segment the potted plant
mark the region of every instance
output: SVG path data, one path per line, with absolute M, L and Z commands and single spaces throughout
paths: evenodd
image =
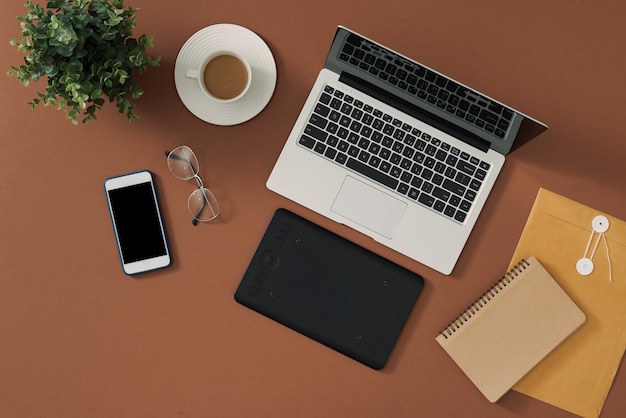
M 47 77 L 47 85 L 44 93 L 38 92 L 30 104 L 34 110 L 38 104 L 55 105 L 76 125 L 81 117 L 83 123 L 96 118 L 96 110 L 101 108 L 106 100 L 115 103 L 120 113 L 124 113 L 130 121 L 137 118 L 132 100 L 139 98 L 143 93 L 138 83 L 131 78 L 134 71 L 143 72 L 150 66 L 157 66 L 161 57 L 151 58 L 145 54 L 146 49 L 152 47 L 153 37 L 144 35 L 134 39 L 132 31 L 135 27 L 135 9 L 124 7 L 123 0 L 48 0 L 45 8 L 28 0 L 25 5 L 29 12 L 24 16 L 18 16 L 22 29 L 22 37 L 10 42 L 25 54 L 23 65 L 10 67 L 9 76 L 14 76 L 26 86 L 32 81 Z

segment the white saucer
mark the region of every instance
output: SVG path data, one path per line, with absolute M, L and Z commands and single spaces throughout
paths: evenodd
M 262 111 L 268 103 L 272 96 L 275 88 L 277 75 L 275 60 L 268 46 L 257 34 L 246 28 L 232 24 L 216 24 L 200 30 L 190 37 L 185 43 L 177 56 L 174 73 L 176 88 L 183 104 L 197 117 L 209 123 L 220 125 L 234 125 L 248 121 Z M 186 77 L 187 69 L 199 69 L 204 59 L 214 52 L 228 50 L 235 52 L 245 58 L 249 62 L 252 72 L 252 82 L 249 89 L 243 97 L 236 101 L 226 103 L 215 100 L 203 92 L 199 86 L 197 80 Z

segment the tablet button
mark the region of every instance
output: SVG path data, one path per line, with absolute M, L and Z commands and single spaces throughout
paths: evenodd
M 270 270 L 274 270 L 279 266 L 280 262 L 280 257 L 277 251 L 271 249 L 265 251 L 261 254 L 260 261 L 261 266 L 265 269 Z

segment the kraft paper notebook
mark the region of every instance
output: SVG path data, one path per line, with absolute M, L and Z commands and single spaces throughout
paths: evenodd
M 531 256 L 516 264 L 508 273 L 436 337 L 437 341 L 490 402 L 495 402 L 550 352 L 585 322 L 585 315 L 555 281 L 535 257 Z
M 544 189 L 540 189 L 513 256 L 512 264 L 520 258 L 536 255 L 559 284 L 585 313 L 588 319 L 584 325 L 514 386 L 515 390 L 578 415 L 586 417 L 598 417 L 601 412 L 626 348 L 626 222 Z M 593 269 L 588 275 L 581 275 L 576 268 L 579 260 L 585 257 L 592 261 Z M 599 215 L 603 216 L 609 227 L 602 234 L 594 233 L 594 221 Z M 616 393 L 611 396 L 624 396 Z

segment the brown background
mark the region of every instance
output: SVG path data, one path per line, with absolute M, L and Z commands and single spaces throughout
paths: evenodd
M 128 4 L 139 8 L 137 33 L 155 34 L 155 46 L 149 53 L 162 56 L 162 65 L 138 77 L 145 92 L 136 109 L 142 119 L 130 124 L 108 103 L 95 122 L 75 128 L 53 107 L 31 112 L 27 103 L 43 85 L 38 83 L 25 88 L 16 79 L 3 76 L 4 70 L 21 62 L 20 54 L 7 42 L 21 34 L 15 16 L 24 14 L 23 0 L 4 0 L 0 24 L 0 136 L 0 417 L 64 417 L 289 416 L 396 417 L 423 416 L 564 417 L 570 414 L 512 391 L 496 404 L 489 404 L 434 341 L 437 332 L 505 271 L 539 187 L 544 187 L 625 220 L 624 184 L 626 67 L 626 4 L 620 0 L 597 2 L 577 0 L 499 2 L 401 0 L 345 2 L 333 0 L 264 2 L 253 0 L 205 1 L 134 0 Z M 448 278 L 267 191 L 266 179 L 323 61 L 337 24 L 350 27 L 547 123 L 550 131 L 511 154 L 453 274 Z M 427 284 L 385 369 L 378 373 L 236 304 L 232 296 L 275 208 L 286 207 L 424 276 Z M 176 56 L 184 41 L 202 27 L 222 22 L 240 24 L 258 33 L 269 45 L 277 62 L 278 80 L 273 100 L 259 116 L 240 126 L 220 127 L 205 123 L 188 112 L 179 99 L 172 80 Z M 125 277 L 120 267 L 102 186 L 107 177 L 146 168 L 155 174 L 174 259 L 173 267 L 137 278 Z M 163 152 L 182 143 L 192 146 L 201 161 L 201 175 L 217 196 L 224 210 L 221 224 L 192 226 L 185 205 L 193 186 L 169 175 Z M 621 417 L 626 407 L 626 372 L 622 365 L 605 406 L 602 417 Z

